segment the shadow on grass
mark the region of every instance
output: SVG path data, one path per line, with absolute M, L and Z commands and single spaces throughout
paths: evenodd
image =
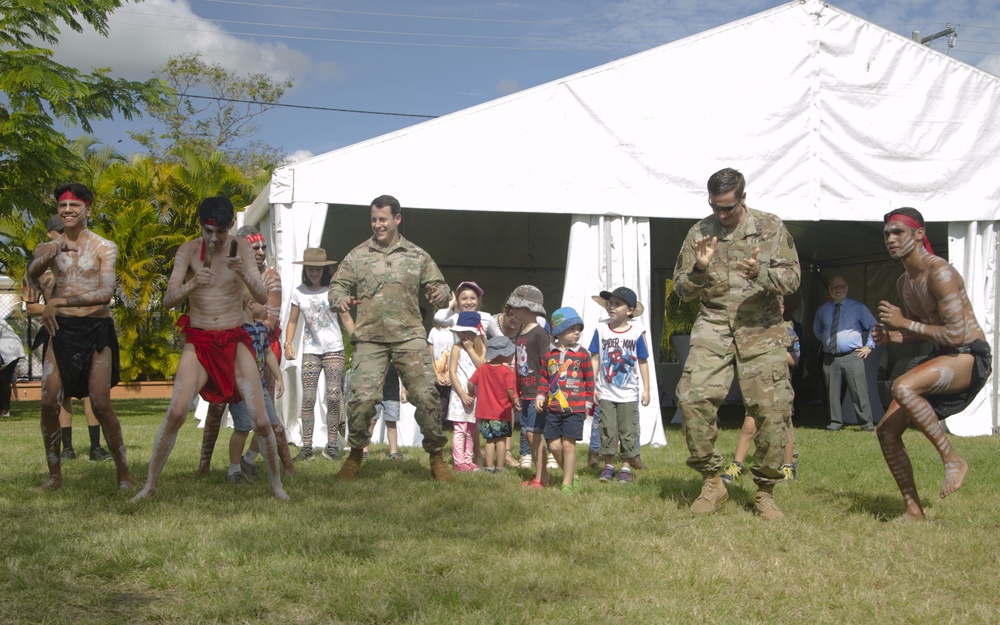
M 809 495 L 829 502 L 833 506 L 849 513 L 868 515 L 879 521 L 889 521 L 905 513 L 905 508 L 900 497 L 895 495 L 873 494 L 856 490 L 837 489 L 820 486 L 813 486 L 808 489 Z

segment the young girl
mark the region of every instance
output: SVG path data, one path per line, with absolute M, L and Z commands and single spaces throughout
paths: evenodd
M 327 295 L 335 261 L 328 259 L 323 248 L 306 248 L 302 260 L 293 263 L 304 265 L 301 284 L 291 293 L 289 318 L 286 327 L 285 359 L 294 360 L 296 352 L 292 344 L 300 314 L 304 321 L 301 370 L 303 391 L 302 412 L 302 446 L 294 461 L 306 460 L 313 457 L 313 436 L 316 395 L 320 371 L 325 374 L 327 415 L 328 441 L 321 455 L 332 460 L 340 459 L 341 455 L 337 442 L 341 419 L 341 393 L 345 359 L 341 323 L 349 335 L 354 332 L 354 321 L 347 312 L 338 314 L 331 310 Z
M 484 332 L 479 314 L 471 311 L 459 313 L 456 324 L 451 328 L 459 341 L 453 346 L 449 360 L 449 370 L 451 382 L 451 397 L 449 403 L 449 420 L 453 422 L 453 462 L 455 471 L 475 471 L 479 468 L 474 462 L 474 445 L 478 438 L 475 409 L 475 397 L 469 393 L 469 379 L 479 366 L 485 363 L 486 347 L 483 337 Z
M 434 318 L 434 322 L 446 327 L 454 325 L 459 314 L 463 312 L 477 312 L 480 318 L 480 323 L 485 331 L 484 340 L 503 334 L 498 324 L 495 316 L 480 311 L 481 299 L 484 292 L 475 281 L 463 281 L 456 288 L 449 303 L 449 307 L 436 311 Z

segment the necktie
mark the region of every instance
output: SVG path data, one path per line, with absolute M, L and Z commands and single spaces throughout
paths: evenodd
M 837 345 L 837 334 L 839 329 L 839 325 L 841 310 L 841 304 L 837 303 L 835 306 L 828 344 L 828 351 L 832 354 L 838 352 Z

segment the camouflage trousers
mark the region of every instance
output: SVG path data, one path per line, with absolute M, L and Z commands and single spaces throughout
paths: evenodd
M 749 358 L 741 358 L 734 344 L 725 355 L 719 355 L 704 347 L 693 345 L 685 362 L 683 373 L 677 387 L 678 402 L 682 412 L 682 427 L 689 450 L 688 466 L 706 476 L 719 475 L 723 465 L 723 455 L 714 447 L 717 436 L 717 413 L 731 387 L 734 372 L 738 377 L 747 415 L 755 418 L 757 429 L 751 473 L 758 487 L 769 490 L 783 478 L 781 467 L 788 433 L 786 424 L 790 421 L 793 395 L 785 349 L 780 348 Z
M 364 448 L 370 441 L 368 430 L 371 418 L 376 414 L 376 404 L 382 401 L 385 376 L 390 362 L 394 364 L 399 376 L 401 386 L 406 389 L 407 400 L 415 406 L 415 418 L 423 436 L 423 448 L 429 453 L 441 451 L 448 440 L 442 431 L 440 413 L 440 397 L 434 385 L 436 378 L 426 341 L 421 339 L 396 343 L 359 342 L 355 345 L 350 376 L 350 398 L 347 405 L 349 430 L 348 441 L 352 450 Z

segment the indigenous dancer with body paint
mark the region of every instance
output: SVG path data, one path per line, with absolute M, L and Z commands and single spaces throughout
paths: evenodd
M 914 482 L 912 466 L 901 436 L 912 423 L 932 442 L 944 462 L 945 475 L 940 497 L 945 497 L 962 486 L 969 466 L 952 448 L 939 421 L 964 410 L 983 387 L 992 369 L 991 350 L 976 319 L 961 276 L 946 260 L 934 255 L 927 240 L 924 219 L 914 208 L 899 208 L 885 215 L 884 240 L 890 256 L 899 259 L 906 270 L 896 282 L 903 309 L 881 300 L 878 309 L 879 324 L 874 327 L 876 344 L 930 342 L 935 345 L 934 350 L 915 367 L 897 378 L 892 387 L 893 401 L 877 428 L 878 439 L 886 462 L 901 492 L 907 510 L 900 520 L 924 520 L 924 515 Z
M 248 323 L 244 325 L 254 341 L 258 363 L 262 369 L 263 382 L 266 386 L 264 402 L 276 441 L 278 454 L 287 477 L 295 472 L 289 450 L 285 430 L 277 416 L 274 407 L 276 377 L 265 364 L 266 360 L 263 350 L 270 349 L 280 365 L 281 351 L 273 349 L 281 332 L 278 322 L 281 302 L 281 278 L 276 270 L 266 266 L 266 254 L 267 246 L 261 233 L 253 226 L 242 226 L 235 235 L 244 239 L 250 244 L 268 299 L 265 305 L 256 304 L 245 290 L 243 300 Z M 259 440 L 254 438 L 247 453 L 243 455 L 247 432 L 238 428 L 230 437 L 230 464 L 226 480 L 237 484 L 247 479 L 251 481 L 256 478 L 255 460 L 259 453 Z M 195 477 L 200 477 L 208 473 L 227 403 L 211 403 L 205 418 L 201 456 Z
M 109 305 L 115 286 L 115 268 L 118 250 L 115 244 L 88 230 L 87 223 L 94 194 L 83 184 L 71 183 L 58 186 L 54 192 L 64 232 L 55 239 L 37 246 L 28 269 L 29 280 L 37 282 L 47 269 L 53 273 L 52 297 L 46 299 L 41 318 L 46 335 L 42 379 L 41 424 L 50 478 L 39 490 L 54 490 L 61 486 L 60 429 L 59 414 L 65 396 L 81 398 L 89 396 L 94 414 L 102 428 L 116 466 L 119 489 L 129 489 L 134 485 L 126 462 L 121 427 L 110 401 L 110 389 L 119 383 L 119 348 Z
M 257 367 L 252 339 L 244 327 L 243 291 L 245 287 L 257 304 L 265 305 L 268 299 L 249 245 L 245 240 L 229 235 L 235 209 L 228 198 L 220 196 L 203 199 L 198 208 L 203 236 L 180 245 L 163 300 L 164 308 L 175 308 L 186 300 L 189 312 L 177 322 L 186 338 L 176 373 L 172 399 L 163 422 L 155 438 L 146 484 L 132 501 L 148 498 L 154 494 L 159 476 L 176 441 L 178 431 L 186 419 L 191 402 L 198 393 L 207 401 L 215 403 L 236 403 L 243 401 L 253 418 L 254 431 L 261 441 L 272 494 L 277 499 L 288 499 L 281 483 L 275 439 L 265 409 L 260 375 Z

